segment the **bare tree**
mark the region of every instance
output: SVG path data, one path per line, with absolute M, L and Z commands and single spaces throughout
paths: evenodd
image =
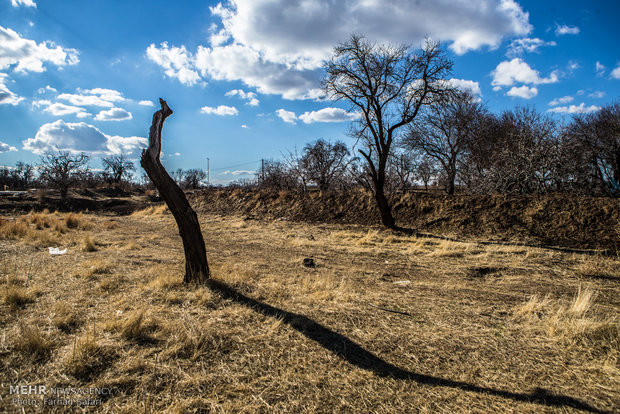
M 408 190 L 411 184 L 411 180 L 414 178 L 415 168 L 413 158 L 410 153 L 401 151 L 391 156 L 388 160 L 390 168 L 398 181 L 397 188 L 404 193 Z
M 352 135 L 360 140 L 364 148 L 358 150 L 367 163 L 372 187 L 383 225 L 389 228 L 396 227 L 385 189 L 387 164 L 394 142 L 402 128 L 414 120 L 423 106 L 431 103 L 445 91 L 447 84 L 442 81 L 449 73 L 452 63 L 444 57 L 439 44 L 427 40 L 425 47 L 413 54 L 408 46 L 377 45 L 358 35 L 352 35 L 348 41 L 335 47 L 333 57 L 325 63 L 326 76 L 324 80 L 324 88 L 332 99 L 348 101 L 352 108 L 360 112 L 360 119 L 351 128 Z
M 423 183 L 425 187 L 425 191 L 429 192 L 428 191 L 428 186 L 432 178 L 437 174 L 437 170 L 432 160 L 427 157 L 423 157 L 417 164 L 416 169 L 416 178 L 420 179 Z
M 14 187 L 20 189 L 26 189 L 32 182 L 34 175 L 34 166 L 19 161 L 15 164 L 15 168 L 10 171 L 10 175 L 12 179 Z
M 423 115 L 409 126 L 409 131 L 404 139 L 403 144 L 407 149 L 421 153 L 436 160 L 442 168 L 446 181 L 445 191 L 450 195 L 454 194 L 455 188 L 455 182 L 467 148 L 467 143 L 477 135 L 480 118 L 484 111 L 481 105 L 473 95 L 467 92 L 455 92 L 447 94 L 426 108 Z
M 210 276 L 206 254 L 206 250 L 197 215 L 187 200 L 184 193 L 167 172 L 160 161 L 161 147 L 161 133 L 165 119 L 173 113 L 165 101 L 160 98 L 161 109 L 154 113 L 149 135 L 149 143 L 148 148 L 143 150 L 141 158 L 141 165 L 144 169 L 166 203 L 176 221 L 183 244 L 186 261 L 184 283 L 206 283 Z
M 259 187 L 276 190 L 298 190 L 300 186 L 299 182 L 295 173 L 290 170 L 285 163 L 278 161 L 273 161 L 265 160 L 261 170 L 258 174 L 259 182 Z
M 74 155 L 67 151 L 60 151 L 56 153 L 48 153 L 41 156 L 41 160 L 39 166 L 39 171 L 41 180 L 52 186 L 56 187 L 60 191 L 61 199 L 66 200 L 69 188 L 80 182 L 82 178 L 87 170 L 86 166 L 90 158 L 86 154 L 82 153 Z
M 206 179 L 206 174 L 203 170 L 199 169 L 190 169 L 184 172 L 184 183 L 187 188 L 196 189 L 200 188 L 201 182 Z
M 303 172 L 303 176 L 317 185 L 322 192 L 331 189 L 336 179 L 344 173 L 348 164 L 349 151 L 344 143 L 340 141 L 332 144 L 322 139 L 318 139 L 312 143 L 307 144 L 304 148 L 302 157 L 299 161 L 299 168 Z
M 104 176 L 106 180 L 117 185 L 121 183 L 124 179 L 128 179 L 133 171 L 135 171 L 135 165 L 122 154 L 119 155 L 110 155 L 112 156 L 102 158 L 102 163 L 104 167 Z
M 620 103 L 614 103 L 604 107 L 599 111 L 593 114 L 576 116 L 568 127 L 566 143 L 568 151 L 565 152 L 565 163 L 573 168 L 569 171 L 571 181 L 576 181 L 579 186 L 610 195 L 620 196 Z

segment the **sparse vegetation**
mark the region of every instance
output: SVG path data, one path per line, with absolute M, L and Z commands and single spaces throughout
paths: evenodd
M 432 238 L 383 230 L 376 227 L 329 224 L 309 224 L 205 214 L 200 216 L 212 262 L 213 287 L 189 287 L 182 283 L 183 252 L 172 216 L 159 207 L 116 218 L 89 214 L 79 219 L 91 227 L 67 225 L 65 234 L 56 232 L 54 219 L 67 224 L 67 214 L 42 213 L 3 218 L 3 223 L 22 223 L 26 230 L 20 237 L 1 232 L 0 290 L 5 298 L 1 303 L 0 380 L 4 383 L 61 383 L 75 387 L 114 386 L 114 394 L 101 405 L 100 412 L 136 411 L 183 412 L 210 409 L 224 412 L 253 411 L 300 412 L 350 411 L 403 412 L 413 409 L 429 412 L 530 411 L 569 412 L 580 408 L 613 411 L 619 398 L 620 367 L 619 258 L 526 246 L 512 246 Z M 56 233 L 61 246 L 69 246 L 67 254 L 53 257 L 35 241 Z M 83 241 L 95 234 L 98 245 L 96 251 L 82 251 Z M 316 267 L 303 267 L 304 257 L 313 257 Z M 2 399 L 0 411 L 13 410 L 9 400 Z M 219 290 L 218 283 L 236 291 Z

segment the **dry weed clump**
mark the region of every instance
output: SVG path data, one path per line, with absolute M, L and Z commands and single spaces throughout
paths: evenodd
M 37 327 L 28 325 L 22 325 L 20 328 L 13 345 L 14 349 L 20 353 L 25 357 L 30 358 L 36 362 L 40 362 L 48 357 L 53 347 L 52 343 Z
M 161 205 L 150 206 L 144 209 L 135 211 L 130 215 L 133 217 L 140 217 L 157 216 L 170 213 L 166 204 L 159 204 Z
M 52 322 L 54 326 L 60 330 L 65 333 L 70 333 L 74 331 L 81 323 L 79 315 L 73 307 L 64 302 L 59 302 L 54 305 L 53 311 Z
M 86 234 L 83 240 L 83 244 L 82 249 L 85 252 L 93 252 L 98 250 L 96 246 L 96 243 L 90 234 Z
M 12 311 L 22 308 L 27 304 L 35 302 L 34 295 L 29 291 L 19 286 L 15 286 L 7 285 L 6 289 L 4 293 L 4 302 Z
M 513 312 L 517 319 L 525 320 L 528 325 L 545 333 L 547 337 L 556 341 L 570 344 L 576 341 L 589 341 L 589 347 L 612 350 L 620 354 L 620 322 L 614 317 L 599 317 L 591 316 L 590 312 L 595 304 L 596 292 L 589 288 L 584 288 L 580 285 L 573 299 L 569 302 L 558 299 L 551 299 L 548 295 L 541 299 L 538 295 L 533 295 L 527 302 L 516 307 Z
M 145 322 L 145 311 L 139 311 L 129 315 L 124 321 L 123 321 L 116 326 L 116 329 L 120 334 L 122 338 L 130 342 L 143 343 L 153 342 L 154 338 L 150 335 L 158 328 L 158 324 L 155 321 Z
M 87 381 L 96 376 L 107 367 L 108 367 L 111 361 L 115 358 L 116 354 L 110 347 L 102 345 L 98 342 L 94 332 L 88 332 L 81 337 L 75 339 L 71 353 L 66 358 L 64 362 L 64 371 L 79 380 L 83 381 Z

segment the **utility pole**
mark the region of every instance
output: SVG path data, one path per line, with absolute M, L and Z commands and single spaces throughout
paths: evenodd
M 207 188 L 210 184 L 210 160 L 208 156 L 207 159 Z

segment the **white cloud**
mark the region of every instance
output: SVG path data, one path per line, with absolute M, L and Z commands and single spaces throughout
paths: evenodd
M 28 7 L 35 7 L 35 9 L 37 5 L 36 4 L 33 0 L 11 0 L 12 6 L 14 7 L 18 7 L 22 5 Z
M 562 113 L 570 114 L 583 113 L 588 113 L 595 112 L 601 109 L 600 107 L 593 105 L 586 107 L 583 101 L 580 105 L 560 106 L 553 108 L 547 110 L 547 112 Z
M 138 103 L 139 105 L 151 107 L 155 106 L 153 102 L 150 100 L 140 100 Z
M 23 141 L 23 149 L 31 151 L 36 154 L 41 154 L 51 151 L 65 150 L 73 152 L 84 152 L 95 155 L 114 154 L 129 154 L 147 145 L 147 139 L 142 137 L 130 137 L 110 136 L 103 133 L 95 127 L 89 124 L 83 122 L 77 123 L 66 123 L 62 120 L 58 120 L 54 122 L 42 125 L 37 132 L 34 138 L 30 138 Z
M 287 123 L 296 124 L 297 117 L 295 113 L 295 112 L 284 110 L 286 109 L 278 109 L 275 114 L 285 122 Z
M 45 88 L 42 87 L 37 90 L 38 95 L 39 94 L 43 94 L 47 92 L 57 93 L 57 89 L 54 88 L 47 84 Z
M 208 114 L 212 114 L 222 116 L 233 116 L 238 115 L 238 111 L 235 107 L 223 105 L 216 107 L 212 107 L 206 106 L 201 108 L 201 113 Z
M 558 77 L 556 71 L 552 72 L 548 78 L 541 78 L 538 71 L 534 70 L 525 62 L 519 58 L 515 58 L 509 61 L 503 61 L 490 73 L 493 77 L 492 84 L 494 86 L 511 86 L 516 82 L 527 84 L 541 84 L 554 83 L 558 81 Z
M 72 94 L 64 93 L 57 96 L 57 99 L 64 100 L 74 105 L 81 106 L 93 106 L 111 108 L 113 107 L 115 102 L 125 102 L 126 100 L 119 91 L 108 89 L 98 88 L 87 90 L 78 89 L 76 94 Z
M 247 100 L 246 105 L 253 106 L 257 106 L 259 105 L 259 101 L 256 96 L 257 96 L 255 93 L 251 92 L 246 92 L 240 89 L 236 89 L 228 91 L 225 95 L 225 96 L 229 97 L 238 96 L 242 99 Z
M 132 119 L 132 114 L 124 109 L 116 107 L 114 107 L 108 110 L 102 110 L 96 115 L 94 119 L 100 121 L 117 121 L 128 120 Z
M 226 175 L 232 175 L 236 176 L 241 175 L 252 175 L 256 174 L 256 171 L 246 170 L 241 170 L 229 171 L 230 170 L 222 172 L 219 174 Z
M 165 74 L 169 77 L 178 79 L 183 84 L 191 86 L 197 83 L 200 79 L 199 75 L 193 68 L 192 58 L 184 46 L 180 47 L 175 47 L 169 48 L 167 42 L 162 42 L 159 49 L 152 43 L 147 49 L 147 57 L 166 70 Z
M 123 97 L 121 92 L 115 90 L 102 88 L 97 88 L 86 90 L 78 89 L 77 91 L 85 95 L 93 95 L 98 97 L 103 100 L 110 102 L 123 102 L 127 99 Z
M 44 64 L 48 62 L 59 67 L 67 65 L 73 65 L 79 62 L 78 55 L 78 51 L 74 49 L 65 49 L 54 44 L 53 42 L 45 41 L 38 44 L 33 40 L 23 38 L 17 33 L 11 29 L 0 26 L 0 70 L 4 70 L 13 66 L 16 72 L 42 72 L 46 70 Z
M 470 80 L 452 78 L 448 81 L 451 86 L 460 90 L 463 91 L 469 92 L 478 97 L 482 95 L 480 87 L 478 82 Z
M 323 94 L 320 85 L 321 74 L 318 70 L 310 69 L 295 69 L 285 63 L 280 63 L 267 60 L 260 53 L 249 47 L 237 44 L 211 48 L 199 46 L 196 54 L 195 63 L 202 76 L 222 81 L 241 81 L 248 86 L 255 88 L 261 93 L 282 95 L 283 99 L 313 99 Z
M 620 63 L 610 74 L 612 78 L 619 79 L 620 79 Z
M 588 96 L 592 98 L 602 98 L 604 97 L 606 93 L 602 91 L 595 91 L 591 93 Z
M 0 153 L 8 152 L 13 151 L 18 151 L 16 147 L 11 146 L 3 142 L 0 142 Z
M 245 124 L 243 124 L 242 123 L 241 128 L 248 129 L 250 128 Z
M 539 47 L 548 46 L 556 46 L 556 42 L 552 41 L 546 42 L 541 39 L 537 38 L 521 38 L 512 41 L 509 46 L 507 52 L 507 56 L 511 57 L 515 57 L 523 54 L 526 52 L 532 53 L 533 52 L 538 52 Z
M 532 30 L 528 14 L 513 0 L 475 0 L 456 2 L 447 0 L 416 2 L 401 0 L 334 1 L 330 0 L 299 1 L 279 0 L 235 0 L 209 8 L 213 15 L 221 18 L 221 23 L 210 26 L 210 44 L 198 46 L 195 53 L 190 52 L 183 46 L 170 48 L 166 42 L 157 47 L 153 43 L 147 50 L 147 56 L 161 67 L 166 75 L 189 85 L 199 82 L 199 77 L 223 81 L 239 81 L 263 94 L 278 94 L 287 99 L 313 99 L 323 95 L 319 84 L 322 74 L 320 70 L 323 60 L 329 58 L 335 45 L 348 39 L 351 33 L 359 32 L 361 27 L 368 39 L 381 43 L 402 43 L 404 39 L 414 45 L 420 45 L 426 36 L 443 41 L 458 55 L 485 47 L 497 48 L 505 37 L 526 35 Z
M 555 34 L 558 35 L 562 35 L 571 34 L 575 35 L 579 33 L 580 31 L 579 27 L 575 26 L 571 27 L 572 26 L 562 25 L 556 24 Z
M 513 86 L 506 94 L 506 95 L 515 97 L 519 97 L 525 99 L 530 99 L 534 97 L 538 94 L 538 89 L 535 87 L 529 87 L 525 85 L 519 87 Z
M 341 108 L 337 108 L 329 107 L 316 111 L 306 112 L 297 118 L 307 124 L 311 123 L 320 122 L 342 122 L 349 121 L 358 117 L 358 115 L 354 113 L 349 113 Z
M 565 104 L 573 101 L 575 99 L 571 96 L 566 96 L 558 98 L 557 98 L 549 102 L 548 106 L 556 106 L 561 104 Z
M 66 105 L 58 102 L 52 103 L 48 100 L 33 101 L 33 106 L 39 107 L 44 105 L 43 111 L 48 113 L 54 116 L 62 116 L 67 115 L 74 114 L 78 117 L 83 118 L 91 115 L 83 108 L 78 106 Z
M 606 66 L 605 66 L 598 61 L 597 61 L 595 65 L 595 69 L 597 74 L 597 76 L 603 76 L 606 69 Z
M 9 104 L 15 106 L 25 98 L 19 96 L 10 90 L 8 88 L 5 83 L 8 78 L 8 74 L 0 73 L 0 105 L 5 104 Z

